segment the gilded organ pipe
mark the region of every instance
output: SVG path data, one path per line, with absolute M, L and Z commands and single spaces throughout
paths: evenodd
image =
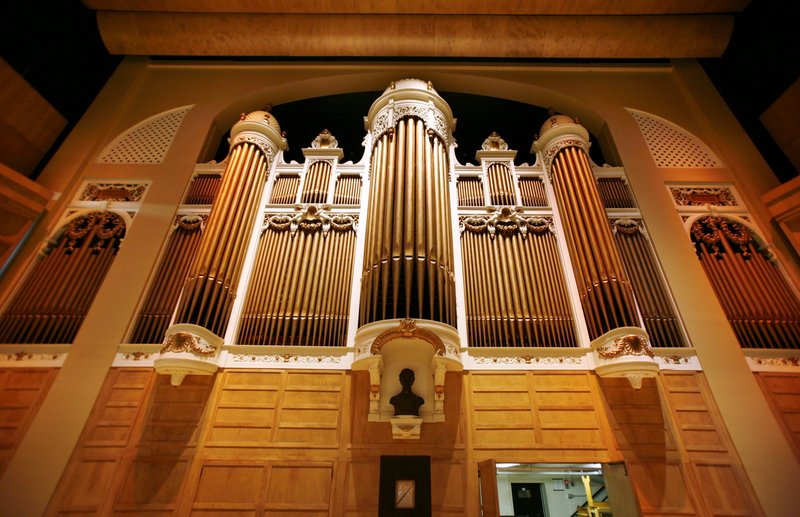
M 672 306 L 667 287 L 645 235 L 640 221 L 627 218 L 620 218 L 612 222 L 616 241 L 635 291 L 638 304 L 644 324 L 653 346 L 660 347 L 673 347 L 686 346 L 677 317 Z
M 763 250 L 758 247 L 752 233 L 742 224 L 720 217 L 707 216 L 696 220 L 691 227 L 691 234 L 698 256 L 727 317 L 743 348 L 797 348 L 800 341 L 800 302 L 785 279 Z
M 176 323 L 188 323 L 203 327 L 221 338 L 224 334 L 230 314 L 245 253 L 256 217 L 260 209 L 260 202 L 270 163 L 276 152 L 286 145 L 280 134 L 280 128 L 272 115 L 263 111 L 256 111 L 241 118 L 231 129 L 231 149 L 219 193 L 210 213 L 203 237 L 183 288 L 175 319 Z
M 56 241 L 50 244 L 0 318 L 0 343 L 26 343 L 49 344 L 72 342 L 107 271 L 112 263 L 126 230 L 124 220 L 117 214 L 108 211 L 83 214 L 70 221 Z
M 615 328 L 640 326 L 631 285 L 624 268 L 606 217 L 586 150 L 588 146 L 588 132 L 569 117 L 562 115 L 554 115 L 543 125 L 540 138 L 534 143 L 534 149 L 544 153 L 546 166 L 550 174 L 563 225 L 577 283 L 582 307 L 591 339 L 596 338 Z
M 576 344 L 571 311 L 563 275 L 558 266 L 560 262 L 551 220 L 539 217 L 524 218 L 507 209 L 492 216 L 462 216 L 460 221 L 464 268 L 467 323 L 470 346 L 483 347 L 517 346 L 532 347 L 568 347 Z
M 317 211 L 315 207 L 299 215 L 275 214 L 267 217 L 258 248 L 253 275 L 245 300 L 238 344 L 264 345 L 344 346 L 346 336 L 357 217 L 352 215 L 328 215 Z
M 393 84 L 372 106 L 368 119 L 374 139 L 371 158 L 371 176 L 366 225 L 365 254 L 361 293 L 360 325 L 385 319 L 408 318 L 430 319 L 455 326 L 455 295 L 449 189 L 448 141 L 453 120 L 449 108 L 428 83 L 408 78 Z
M 192 259 L 196 253 L 202 233 L 203 216 L 192 214 L 178 217 L 168 245 L 144 302 L 140 310 L 129 343 L 158 343 L 163 339 L 164 333 L 168 327 L 180 294 L 181 286 L 185 280 Z

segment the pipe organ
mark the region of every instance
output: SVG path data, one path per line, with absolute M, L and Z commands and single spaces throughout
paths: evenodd
M 448 148 L 453 121 L 449 107 L 429 84 L 416 80 L 403 80 L 392 84 L 370 108 L 368 123 L 373 139 L 370 164 L 371 168 L 363 270 L 361 281 L 360 324 L 395 318 L 416 318 L 432 320 L 455 326 L 456 317 L 449 182 L 449 163 Z
M 128 342 L 156 343 L 171 324 L 193 324 L 222 337 L 230 320 L 237 283 L 247 283 L 237 323 L 235 345 L 347 346 L 352 289 L 357 289 L 359 327 L 376 321 L 409 318 L 456 325 L 453 218 L 457 216 L 464 300 L 466 347 L 580 347 L 569 286 L 574 280 L 590 339 L 620 327 L 645 327 L 655 347 L 687 346 L 666 284 L 623 174 L 606 168 L 596 174 L 585 151 L 589 133 L 571 119 L 557 114 L 546 122 L 533 150 L 542 153 L 543 164 L 517 166 L 503 139 L 493 132 L 478 152 L 479 166 L 450 163 L 454 119 L 449 107 L 429 83 L 411 79 L 395 82 L 374 102 L 366 118 L 368 165 L 338 163 L 344 154 L 333 135 L 324 129 L 305 152 L 306 164 L 278 162 L 270 173 L 272 160 L 286 144 L 272 114 L 257 110 L 233 126 L 231 151 L 223 166 L 204 164 L 193 177 L 162 258 L 135 319 Z M 70 343 L 125 231 L 121 217 L 111 212 L 94 212 L 76 217 L 47 249 L 0 317 L 0 342 Z M 706 217 L 692 225 L 692 241 L 743 346 L 781 348 L 800 339 L 800 303 L 780 273 L 741 224 Z M 258 216 L 264 214 L 252 267 L 243 272 L 244 259 Z M 356 214 L 369 172 L 364 221 Z M 565 267 L 558 243 L 564 237 L 572 268 Z M 355 257 L 364 254 L 360 278 L 353 278 Z M 362 248 L 356 238 L 357 224 L 364 224 Z M 265 184 L 270 188 L 266 207 L 260 205 Z M 451 209 L 451 173 L 454 199 L 458 206 Z M 760 288 L 766 280 L 769 294 Z
M 347 329 L 357 216 L 336 214 L 332 216 L 319 212 L 312 204 L 304 213 L 293 216 L 285 214 L 268 215 L 263 227 L 255 264 L 244 306 L 238 344 L 257 345 L 344 346 Z
M 585 320 L 592 340 L 616 328 L 640 326 L 631 284 L 627 277 L 614 241 L 597 189 L 588 154 L 588 132 L 571 118 L 563 115 L 553 115 L 542 127 L 539 139 L 534 144 L 534 150 L 543 152 L 546 166 L 551 178 L 560 215 L 563 224 Z

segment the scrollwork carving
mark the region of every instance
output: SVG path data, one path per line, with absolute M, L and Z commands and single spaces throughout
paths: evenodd
M 611 359 L 623 356 L 646 356 L 651 358 L 655 357 L 646 338 L 634 334 L 615 338 L 613 345 L 607 345 L 598 349 L 598 355 L 604 359 Z

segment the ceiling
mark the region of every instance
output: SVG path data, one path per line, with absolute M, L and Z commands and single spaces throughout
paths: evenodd
M 202 0 L 65 0 L 49 4 L 45 10 L 36 2 L 9 1 L 2 4 L 3 58 L 69 121 L 65 135 L 84 112 L 122 58 L 127 54 L 172 57 L 231 57 L 239 59 L 302 59 L 370 57 L 390 58 L 486 59 L 528 62 L 642 60 L 682 58 L 697 58 L 781 180 L 786 181 L 798 174 L 757 119 L 800 76 L 793 22 L 778 6 L 777 0 L 614 0 L 532 0 L 526 3 L 507 0 L 388 0 L 364 2 L 341 0 L 229 0 L 225 2 Z

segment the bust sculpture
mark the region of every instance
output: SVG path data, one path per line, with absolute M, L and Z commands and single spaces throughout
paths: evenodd
M 395 409 L 395 416 L 406 415 L 419 416 L 419 407 L 425 403 L 424 399 L 411 391 L 411 387 L 415 380 L 415 375 L 413 370 L 406 368 L 399 373 L 399 379 L 402 386 L 402 391 L 390 399 L 390 403 Z

